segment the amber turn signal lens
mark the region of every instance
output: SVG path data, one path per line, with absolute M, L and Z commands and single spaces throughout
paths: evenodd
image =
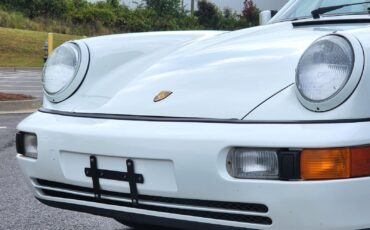
M 370 176 L 370 147 L 355 147 L 351 148 L 340 148 L 318 149 L 306 149 L 302 151 L 301 158 L 301 175 L 302 179 L 309 180 L 339 179 L 349 178 L 353 177 Z
M 350 178 L 350 152 L 349 148 L 334 148 L 332 149 L 308 149 L 303 151 L 301 155 L 301 175 L 302 179 L 310 180 L 331 179 L 335 179 Z

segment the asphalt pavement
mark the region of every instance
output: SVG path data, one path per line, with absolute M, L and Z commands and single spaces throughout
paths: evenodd
M 46 230 L 50 229 L 57 230 L 68 229 L 115 230 L 126 230 L 131 229 L 111 219 L 82 213 L 63 210 L 49 207 L 42 204 L 35 199 L 31 190 L 27 185 L 23 175 L 16 161 L 15 139 L 16 127 L 19 122 L 30 114 L 0 114 L 0 230 Z M 14 71 L 0 69 L 0 92 L 19 93 L 33 96 L 38 98 L 42 97 L 41 70 L 28 70 L 24 71 L 20 70 Z
M 16 161 L 15 141 L 16 125 L 29 114 L 12 114 L 10 115 L 0 115 L 0 230 L 44 230 L 51 229 L 55 230 L 62 229 L 93 229 L 116 230 L 125 230 L 130 229 L 111 219 L 75 212 L 48 207 L 38 202 L 33 196 L 31 190 L 26 184 L 25 180 Z
M 42 83 L 41 79 L 42 73 L 41 69 L 36 69 L 32 70 L 19 70 L 15 71 L 9 70 L 0 70 L 0 92 L 12 93 L 29 95 L 37 98 L 41 98 L 43 93 L 42 88 Z

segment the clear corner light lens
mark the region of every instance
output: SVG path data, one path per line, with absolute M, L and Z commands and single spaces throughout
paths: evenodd
M 38 155 L 37 146 L 37 136 L 34 134 L 29 133 L 25 133 L 24 136 L 24 156 L 37 159 Z
M 259 149 L 239 148 L 235 148 L 229 152 L 227 159 L 227 168 L 228 172 L 231 176 L 235 178 L 246 179 L 279 179 L 279 172 L 278 155 L 276 150 L 270 149 Z
M 44 90 L 49 94 L 52 95 L 56 94 L 62 91 L 68 87 L 75 77 L 78 71 L 81 60 L 80 56 L 80 51 L 78 46 L 72 43 L 66 43 L 61 46 L 54 50 L 54 51 L 46 63 L 44 68 L 43 79 Z
M 322 38 L 317 41 L 308 48 L 302 56 L 297 67 L 296 81 L 297 87 L 300 93 L 306 100 L 314 102 L 320 102 L 325 101 L 333 97 L 342 90 L 348 81 L 352 73 L 354 65 L 354 52 L 351 44 L 343 37 L 335 35 L 331 35 Z

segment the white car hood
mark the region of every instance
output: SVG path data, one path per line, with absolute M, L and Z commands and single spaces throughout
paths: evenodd
M 226 33 L 214 32 L 197 32 L 149 33 L 109 36 L 84 40 L 90 51 L 90 66 L 85 80 L 78 91 L 70 99 L 58 104 L 53 104 L 45 100 L 44 107 L 57 110 L 87 113 L 117 114 L 151 116 L 241 119 L 248 113 L 283 89 L 294 83 L 296 67 L 300 57 L 306 48 L 316 39 L 332 32 L 335 28 L 321 28 L 305 27 L 293 28 L 292 22 L 286 22 Z M 154 97 L 163 90 L 174 92 L 167 98 L 159 102 L 153 102 Z

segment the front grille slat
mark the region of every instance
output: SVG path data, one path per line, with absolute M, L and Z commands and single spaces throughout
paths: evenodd
M 91 188 L 70 185 L 38 179 L 37 184 L 41 185 L 40 188 L 43 193 L 48 196 L 57 197 L 68 199 L 73 199 L 121 206 L 148 210 L 162 212 L 193 216 L 207 218 L 216 219 L 239 222 L 266 225 L 272 225 L 272 220 L 268 217 L 243 213 L 244 212 L 268 213 L 268 207 L 262 204 L 255 204 L 231 202 L 226 202 L 186 199 L 151 196 L 143 195 L 139 195 L 139 200 L 142 201 L 138 206 L 133 207 L 131 203 L 126 201 L 126 199 L 130 199 L 130 194 L 107 191 L 101 191 L 102 199 L 96 199 L 91 196 L 87 196 L 81 195 L 88 193 L 93 194 L 93 189 Z M 228 212 L 222 212 L 222 210 L 231 210 Z M 215 210 L 204 210 L 208 208 Z M 156 202 L 156 206 L 152 204 Z M 175 206 L 179 204 L 179 208 Z
M 66 189 L 53 187 L 37 185 L 34 185 L 35 188 L 41 190 L 48 190 L 58 192 L 66 192 Z M 76 195 L 86 196 L 90 197 L 94 197 L 94 194 L 93 194 L 89 192 L 76 191 L 72 190 L 68 190 L 68 194 L 69 193 Z M 131 202 L 130 200 L 127 201 Z
M 242 203 L 232 202 L 210 201 L 203 200 L 187 199 L 171 198 L 150 196 L 144 195 L 140 195 L 140 199 L 148 201 L 164 203 L 173 204 L 199 206 L 204 207 L 225 209 L 245 211 L 251 212 L 266 213 L 268 212 L 268 207 L 262 204 Z M 83 187 L 71 185 L 61 184 L 63 183 L 54 182 L 38 179 L 37 182 L 41 185 L 51 187 L 63 188 L 63 189 L 80 191 L 85 192 L 93 193 L 92 188 Z M 106 195 L 111 196 L 121 197 L 131 199 L 130 194 L 122 193 L 107 191 L 102 191 L 102 194 Z

